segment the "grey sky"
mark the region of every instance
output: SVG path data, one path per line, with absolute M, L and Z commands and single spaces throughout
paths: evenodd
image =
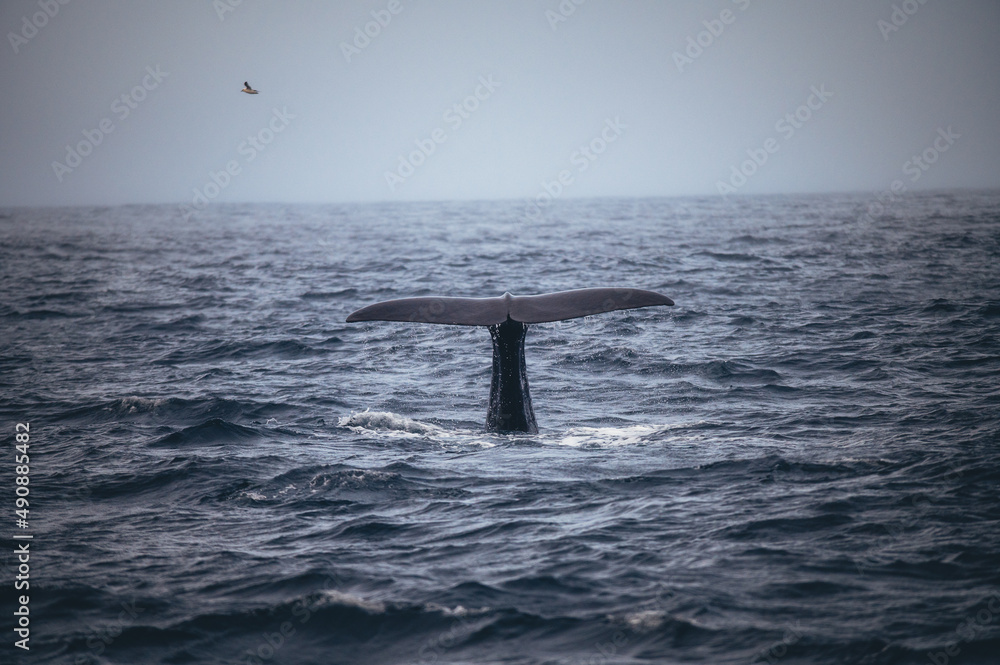
M 991 0 L 716 0 L 701 2 L 574 0 L 361 0 L 354 2 L 227 0 L 6 0 L 0 4 L 2 107 L 0 205 L 38 205 L 191 202 L 197 189 L 216 201 L 279 201 L 296 202 L 537 197 L 547 185 L 560 196 L 717 194 L 721 182 L 741 193 L 882 190 L 898 179 L 909 189 L 1000 186 L 1000 4 Z M 344 51 L 367 26 L 372 36 L 346 58 Z M 240 93 L 246 80 L 261 94 Z M 925 153 L 934 163 L 906 162 Z

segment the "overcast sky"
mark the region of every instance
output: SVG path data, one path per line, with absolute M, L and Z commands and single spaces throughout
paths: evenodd
M 897 179 L 909 189 L 1000 186 L 1000 3 L 992 0 L 712 0 L 697 3 L 656 0 L 360 0 L 350 2 L 235 0 L 5 0 L 0 5 L 1 51 L 0 206 L 190 202 L 200 194 L 214 201 L 330 202 L 383 200 L 532 198 L 547 188 L 561 196 L 665 196 L 694 194 L 885 190 Z M 260 94 L 240 93 L 245 80 Z

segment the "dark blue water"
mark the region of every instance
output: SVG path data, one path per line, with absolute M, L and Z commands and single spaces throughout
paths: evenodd
M 14 423 L 31 425 L 31 652 L 13 648 L 13 541 L 5 534 L 1 661 L 31 663 L 506 663 L 515 664 L 754 663 L 999 663 L 1000 640 L 1000 194 L 956 192 L 911 196 L 875 221 L 863 219 L 869 197 L 845 196 L 565 201 L 538 224 L 524 224 L 516 203 L 440 203 L 340 206 L 217 206 L 185 222 L 171 206 L 6 210 L 0 222 L 0 414 L 6 446 L 0 464 L 4 533 L 14 534 Z M 526 351 L 539 435 L 484 434 L 491 366 L 486 329 L 397 323 L 345 324 L 346 314 L 374 301 L 407 296 L 530 294 L 588 286 L 631 286 L 663 292 L 678 304 L 530 327 Z

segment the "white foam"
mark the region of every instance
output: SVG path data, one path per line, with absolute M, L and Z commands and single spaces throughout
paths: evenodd
M 446 429 L 436 425 L 422 422 L 390 412 L 364 410 L 338 419 L 339 426 L 348 428 L 357 433 L 376 433 L 383 436 L 409 438 L 421 437 L 434 439 L 447 448 L 457 444 L 463 447 L 473 445 L 485 448 L 495 447 L 496 443 L 485 439 L 481 436 L 482 432 L 463 429 Z
M 332 604 L 354 607 L 365 610 L 370 613 L 384 613 L 386 609 L 385 603 L 378 601 L 371 601 L 360 597 L 334 590 L 325 590 L 321 592 L 326 601 Z
M 145 398 L 137 396 L 127 396 L 118 400 L 110 406 L 104 408 L 105 412 L 113 410 L 127 414 L 132 414 L 152 411 L 164 404 L 166 400 L 153 398 Z
M 481 615 L 490 612 L 492 608 L 486 607 L 481 607 L 477 609 L 469 609 L 461 605 L 451 608 L 434 603 L 425 603 L 424 610 L 431 612 L 439 612 L 446 616 L 464 618 L 464 617 Z
M 632 630 L 639 632 L 646 632 L 658 628 L 664 623 L 666 616 L 662 611 L 649 610 L 634 613 L 626 614 L 624 620 Z
M 623 427 L 581 427 L 571 428 L 563 435 L 549 442 L 559 445 L 574 447 L 594 446 L 598 447 L 635 445 L 649 441 L 653 436 L 670 428 L 669 426 L 641 425 L 632 425 Z
M 391 412 L 375 411 L 366 411 L 358 413 L 353 413 L 349 416 L 339 418 L 338 425 L 342 427 L 347 427 L 356 431 L 365 430 L 389 432 L 393 432 L 405 435 L 431 435 L 444 434 L 445 430 L 437 426 L 417 421 Z
M 366 487 L 373 483 L 387 483 L 400 478 L 399 474 L 391 472 L 382 471 L 373 469 L 354 469 L 337 474 L 338 480 L 338 486 L 342 488 L 353 487 Z M 322 474 L 324 481 L 324 485 L 329 483 L 330 477 Z

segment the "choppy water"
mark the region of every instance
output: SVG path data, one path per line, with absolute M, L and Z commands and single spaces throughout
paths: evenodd
M 870 199 L 852 196 L 566 201 L 539 224 L 524 225 L 514 203 L 440 203 L 342 206 L 218 206 L 186 222 L 169 206 L 8 210 L 0 221 L 0 375 L 5 442 L 0 478 L 12 488 L 14 422 L 31 423 L 31 653 L 12 648 L 11 593 L 4 591 L 2 660 L 29 663 L 946 663 L 1000 663 L 1000 194 L 942 193 L 909 197 L 875 222 L 859 220 Z M 386 323 L 344 324 L 349 311 L 378 300 L 408 296 L 529 294 L 589 286 L 631 286 L 661 291 L 678 304 L 531 327 L 526 352 L 539 436 L 483 434 L 490 375 L 490 341 L 486 329 Z M 13 492 L 3 490 L 0 513 L 13 533 Z M 6 545 L 3 586 L 9 590 L 17 563 Z

